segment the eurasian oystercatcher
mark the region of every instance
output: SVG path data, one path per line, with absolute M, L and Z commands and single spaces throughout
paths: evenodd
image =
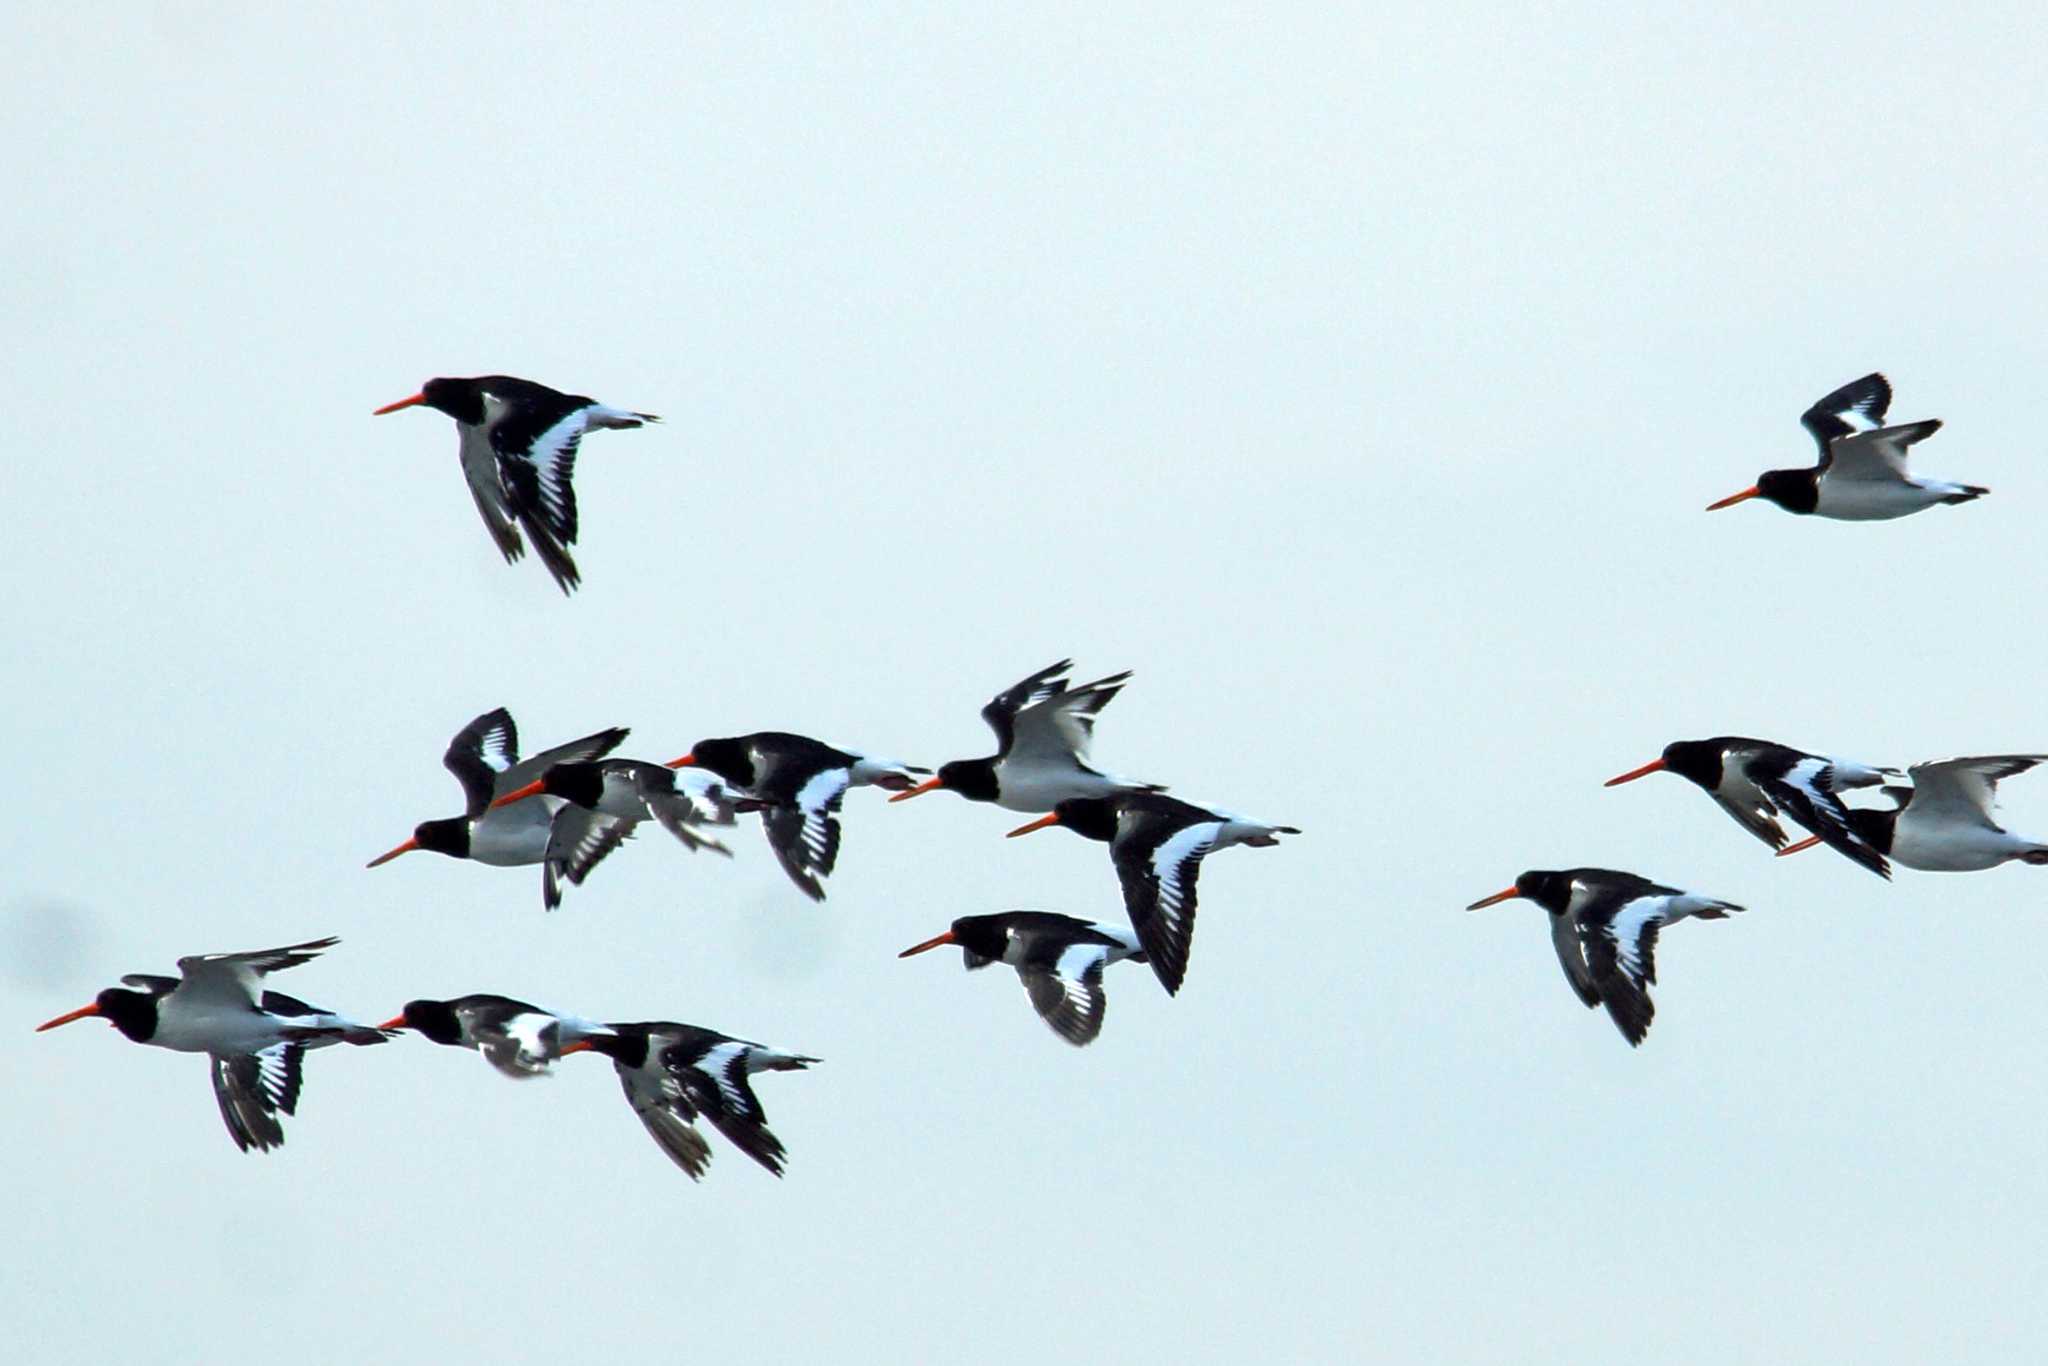
M 733 1143 L 775 1176 L 781 1176 L 787 1150 L 767 1126 L 764 1112 L 748 1081 L 750 1074 L 766 1070 L 804 1070 L 820 1059 L 784 1052 L 690 1025 L 655 1021 L 609 1024 L 605 1034 L 591 1036 L 565 1048 L 563 1052 L 596 1051 L 612 1059 L 626 1097 L 657 1144 L 694 1179 L 700 1177 L 710 1161 L 708 1147 L 692 1122 L 700 1113 Z
M 1093 840 L 1108 842 L 1131 922 L 1157 976 L 1170 995 L 1177 992 L 1185 976 L 1196 914 L 1196 880 L 1201 859 L 1212 851 L 1237 844 L 1264 847 L 1276 846 L 1280 834 L 1300 834 L 1298 828 L 1267 823 L 1223 811 L 1209 809 L 1156 792 L 1126 792 L 1105 798 L 1077 798 L 1060 801 L 1048 815 L 1008 832 L 1010 838 L 1059 824 Z
M 1887 427 L 1881 425 L 1893 395 L 1882 373 L 1871 373 L 1819 399 L 1800 419 L 1819 445 L 1820 462 L 1812 468 L 1769 470 L 1759 476 L 1756 485 L 1707 506 L 1712 512 L 1758 496 L 1794 513 L 1852 521 L 1896 519 L 1940 503 L 1964 503 L 1990 492 L 1984 487 L 1913 477 L 1906 470 L 1910 447 L 1935 433 L 1943 424 L 1933 419 Z M 1846 420 L 1852 414 L 1874 425 L 1872 429 L 1860 429 Z
M 1848 818 L 1860 837 L 1902 865 L 1925 871 L 1979 871 L 2015 859 L 2034 865 L 2048 864 L 2048 844 L 2007 831 L 1993 819 L 1997 783 L 2048 761 L 2048 754 L 1967 757 L 1919 763 L 1908 770 L 1911 786 L 1887 785 L 1881 790 L 1896 803 L 1893 810 L 1850 808 Z M 1781 856 L 1812 847 L 1819 840 L 1809 839 L 1780 850 Z
M 560 879 L 579 886 L 598 862 L 631 835 L 634 823 L 580 807 L 561 797 L 542 794 L 499 807 L 497 799 L 527 785 L 559 764 L 598 759 L 620 744 L 629 732 L 624 728 L 608 729 L 519 760 L 516 727 L 507 709 L 499 708 L 478 717 L 453 737 L 442 762 L 464 787 L 466 816 L 423 822 L 416 827 L 412 838 L 367 863 L 371 869 L 413 850 L 427 850 L 495 866 L 543 865 L 543 903 L 551 911 L 561 903 Z
M 772 731 L 700 740 L 688 754 L 669 762 L 669 768 L 698 767 L 711 771 L 742 794 L 735 809 L 760 811 L 769 842 L 790 880 L 812 899 L 821 901 L 826 897 L 821 881 L 835 868 L 841 833 L 838 814 L 848 787 L 867 784 L 901 792 L 931 770 L 842 750 L 802 735 Z
M 452 417 L 458 426 L 460 463 L 481 518 L 508 564 L 524 554 L 519 525 L 531 536 L 537 554 L 565 595 L 578 586 L 581 576 L 566 547 L 577 540 L 578 518 L 572 479 L 578 446 L 586 431 L 602 428 L 635 428 L 661 419 L 653 415 L 618 409 L 523 379 L 497 375 L 468 378 L 435 378 L 426 382 L 420 393 L 375 410 L 377 416 L 422 404 Z
M 294 1114 L 303 1083 L 303 1052 L 341 1042 L 364 1045 L 386 1042 L 387 1033 L 278 992 L 260 990 L 267 974 L 306 963 L 340 941 L 331 937 L 271 950 L 183 957 L 178 960 L 179 978 L 144 974 L 123 976 L 125 987 L 102 990 L 90 1004 L 38 1025 L 38 1033 L 87 1017 L 102 1017 L 131 1041 L 183 1052 L 204 1052 L 210 1056 L 213 1087 L 223 1121 L 238 1149 L 266 1151 L 285 1141 L 279 1114 Z
M 1897 771 L 1804 752 L 1775 742 L 1732 736 L 1667 744 L 1659 758 L 1606 781 L 1605 786 L 1614 787 L 1662 770 L 1680 775 L 1706 791 L 1738 824 L 1774 849 L 1783 849 L 1789 837 L 1774 816 L 1781 810 L 1819 839 L 1883 878 L 1891 876 L 1883 853 L 1858 833 L 1839 794 L 1842 790 L 1875 785 L 1899 776 Z
M 1099 924 L 1056 913 L 1019 910 L 955 918 L 949 930 L 899 953 L 901 959 L 947 945 L 958 945 L 969 971 L 1000 961 L 1014 967 L 1036 1011 L 1057 1036 L 1078 1047 L 1094 1042 L 1102 1028 L 1107 1004 L 1101 978 L 1108 964 L 1127 959 L 1142 963 L 1148 960 L 1134 932 L 1121 926 Z
M 1127 790 L 1163 791 L 1160 785 L 1135 783 L 1101 772 L 1087 762 L 1096 717 L 1132 675 L 1126 671 L 1072 688 L 1066 675 L 1073 662 L 1065 659 L 1016 683 L 986 703 L 980 714 L 997 737 L 998 753 L 985 758 L 947 762 L 930 779 L 889 799 L 896 803 L 943 787 L 973 801 L 986 801 L 1019 812 L 1043 812 L 1069 797 L 1100 797 Z
M 556 764 L 538 779 L 495 799 L 492 807 L 503 807 L 533 796 L 545 794 L 564 798 L 580 807 L 631 825 L 652 818 L 692 851 L 707 847 L 730 857 L 729 847 L 700 831 L 703 826 L 735 826 L 734 804 L 739 798 L 716 774 L 696 769 L 679 770 L 648 761 L 614 758 Z
M 387 1031 L 414 1030 L 435 1044 L 473 1049 L 501 1073 L 519 1080 L 544 1074 L 552 1062 L 586 1041 L 604 1036 L 609 1027 L 575 1016 L 562 1014 L 502 995 L 478 993 L 447 999 L 417 999 L 407 1002 L 399 1014 L 378 1027 Z
M 1519 897 L 1536 901 L 1550 916 L 1552 942 L 1569 983 L 1587 1008 L 1603 1003 L 1623 1036 L 1633 1047 L 1642 1043 L 1655 1011 L 1646 989 L 1657 980 L 1654 953 L 1660 927 L 1684 918 L 1720 919 L 1744 907 L 1657 884 L 1634 874 L 1601 868 L 1579 868 L 1560 871 L 1525 870 L 1509 888 L 1470 904 L 1468 912 Z

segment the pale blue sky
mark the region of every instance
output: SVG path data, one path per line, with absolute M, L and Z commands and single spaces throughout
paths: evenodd
M 912 6 L 477 8 L 105 8 L 14 16 L 0 109 L 13 149 L 0 301 L 15 440 L 6 541 L 18 851 L 0 906 L 12 1134 L 0 1316 L 36 1362 L 193 1361 L 281 1344 L 302 1360 L 659 1356 L 847 1361 L 1381 1357 L 1471 1362 L 2020 1359 L 2042 1348 L 2041 872 L 1873 877 L 1824 852 L 1778 863 L 1681 781 L 1599 788 L 1674 738 L 1745 732 L 1874 762 L 2048 747 L 2039 635 L 2042 45 L 2033 7 L 1731 6 L 1679 19 L 1639 7 L 1555 5 L 1517 15 L 1414 3 L 1345 10 L 1066 6 L 969 15 Z M 1286 847 L 1211 859 L 1187 988 L 1169 1001 L 1140 968 L 1113 969 L 1104 1037 L 1078 1052 L 1046 1032 L 1012 979 L 894 954 L 962 914 L 1023 906 L 1101 917 L 1120 909 L 1102 848 L 1053 833 L 1005 844 L 1008 814 L 939 796 L 896 808 L 856 791 L 829 903 L 803 902 L 751 830 L 726 864 L 647 833 L 546 917 L 533 874 L 416 856 L 371 873 L 362 863 L 456 801 L 440 748 L 471 715 L 507 704 L 532 745 L 625 723 L 630 754 L 665 760 L 702 735 L 790 727 L 926 764 L 987 752 L 976 709 L 1000 685 L 1068 653 L 1085 675 L 1137 670 L 1099 730 L 1105 765 L 1306 830 Z M 650 1145 L 596 1060 L 525 1087 L 420 1041 L 315 1055 L 284 1151 L 243 1158 L 221 1130 L 200 1060 L 134 1047 L 100 1026 L 27 1032 L 127 972 L 333 933 L 345 942 L 284 989 L 378 1019 L 410 997 L 496 989 L 601 1018 L 677 1017 L 825 1058 L 759 1089 L 792 1159 L 779 1184 L 723 1143 L 697 1186 Z M 446 419 L 368 414 L 432 376 L 501 370 L 666 416 L 661 428 L 592 437 L 580 466 L 582 593 L 497 561 L 461 487 Z M 1617 865 L 1753 908 L 1664 938 L 1656 1026 L 1639 1052 L 1571 998 L 1532 905 L 1459 912 L 1526 866 Z M 1811 454 L 1797 415 L 1818 394 L 1875 367 L 1893 378 L 1895 419 L 1944 418 L 1917 462 L 1994 494 L 1896 523 L 1844 526 L 1706 503 Z M 2011 823 L 2048 833 L 2048 779 L 2010 784 Z

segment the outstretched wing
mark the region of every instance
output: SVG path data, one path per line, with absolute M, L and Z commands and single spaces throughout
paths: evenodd
M 1882 373 L 1873 372 L 1841 387 L 1818 400 L 1802 415 L 1801 422 L 1818 443 L 1821 465 L 1827 465 L 1834 441 L 1857 431 L 1856 427 L 1845 418 L 1852 413 L 1874 427 L 1882 423 L 1892 397 L 1890 386 Z
M 1113 699 L 1131 676 L 1129 670 L 1047 696 L 1016 715 L 1009 758 L 1039 757 L 1057 762 L 1068 756 L 1085 761 L 1088 755 L 1097 714 Z
M 665 1070 L 658 1073 L 614 1064 L 626 1098 L 657 1145 L 694 1180 L 702 1177 L 710 1162 L 710 1147 L 693 1123 L 696 1113 L 681 1082 Z
M 1835 791 L 1830 761 L 1817 756 L 1806 756 L 1791 765 L 1782 776 L 1755 776 L 1756 785 L 1792 819 L 1848 858 L 1884 878 L 1890 878 L 1889 864 L 1885 856 L 1855 831 L 1846 808 Z
M 1829 477 L 1834 480 L 1894 482 L 1906 478 L 1910 447 L 1938 431 L 1942 424 L 1937 418 L 1852 434 L 1837 439 L 1830 448 Z
M 786 1153 L 783 1143 L 766 1127 L 765 1114 L 747 1080 L 747 1052 L 751 1046 L 736 1040 L 724 1040 L 686 1062 L 690 1049 L 671 1049 L 666 1056 L 687 1097 L 721 1133 L 771 1173 L 781 1176 Z
M 457 779 L 465 793 L 467 817 L 474 820 L 486 810 L 499 789 L 496 784 L 517 765 L 518 741 L 516 726 L 508 710 L 501 707 L 477 717 L 455 735 L 444 754 L 443 764 Z
M 1964 823 L 1988 821 L 1995 803 L 1997 783 L 2048 761 L 2048 755 L 2004 755 L 1967 757 L 1925 762 L 1910 767 L 1913 784 L 1911 806 L 1917 813 L 1941 815 Z
M 1226 823 L 1219 821 L 1202 821 L 1180 827 L 1160 841 L 1120 834 L 1112 843 L 1112 859 L 1120 879 L 1130 920 L 1159 980 L 1171 995 L 1177 992 L 1184 979 L 1197 910 L 1196 883 L 1200 860 L 1213 848 Z
M 1051 968 L 1031 963 L 1018 965 L 1017 971 L 1038 1014 L 1058 1036 L 1074 1046 L 1086 1046 L 1099 1036 L 1105 1016 L 1107 998 L 1101 983 L 1111 950 L 1106 945 L 1084 943 L 1067 946 Z
M 1066 685 L 1065 672 L 1072 667 L 1072 659 L 1064 659 L 1019 681 L 995 696 L 982 709 L 981 716 L 997 737 L 999 754 L 1008 754 L 1013 743 L 1015 718 L 1020 711 L 1060 692 Z
M 302 1087 L 303 1045 L 282 1042 L 255 1054 L 211 1054 L 213 1087 L 224 1123 L 240 1151 L 265 1151 L 283 1144 L 284 1134 L 278 1114 L 293 1114 Z
M 1583 920 L 1589 969 L 1613 1021 L 1632 1047 L 1641 1043 L 1655 1014 L 1646 988 L 1656 980 L 1654 950 L 1663 918 L 1663 897 L 1639 897 L 1621 904 L 1609 913 Z
M 459 423 L 459 458 L 464 477 L 480 517 L 507 563 L 515 562 L 524 555 L 524 546 L 516 527 L 500 472 L 498 458 L 488 435 L 481 426 Z
M 1550 915 L 1553 946 L 1569 984 L 1588 1009 L 1600 1003 L 1600 993 L 1589 965 L 1576 916 L 1569 914 Z
M 850 769 L 832 768 L 814 775 L 798 792 L 793 803 L 776 803 L 762 806 L 764 828 L 777 858 L 793 882 L 814 900 L 825 899 L 820 879 L 830 875 L 836 864 L 841 834 L 838 816 L 850 779 Z
M 238 953 L 186 956 L 177 961 L 182 978 L 175 991 L 182 1002 L 217 1004 L 234 1008 L 256 1008 L 262 978 L 270 973 L 307 963 L 340 941 L 336 937 L 330 937 L 275 949 Z

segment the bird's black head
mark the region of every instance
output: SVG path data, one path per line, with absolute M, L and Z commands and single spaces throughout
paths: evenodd
M 1662 752 L 1662 760 L 1666 769 L 1711 791 L 1719 785 L 1723 767 L 1724 745 L 1720 739 L 1676 741 L 1667 745 Z
M 1052 814 L 1053 822 L 1092 840 L 1109 841 L 1114 838 L 1117 827 L 1117 807 L 1112 800 L 1101 798 L 1068 798 L 1057 803 Z
M 1553 916 L 1563 913 L 1571 900 L 1573 876 L 1571 872 L 1528 870 L 1519 875 L 1512 886 L 1469 905 L 1466 910 L 1476 910 L 1515 898 L 1534 900 Z
M 476 380 L 440 377 L 428 380 L 422 387 L 421 398 L 423 403 L 465 424 L 478 425 L 484 421 L 485 413 L 482 388 Z
M 1758 496 L 1796 514 L 1812 514 L 1817 507 L 1818 487 L 1814 469 L 1767 470 L 1757 480 L 1756 488 Z
M 581 1041 L 589 1050 L 605 1055 L 621 1066 L 629 1068 L 639 1068 L 645 1065 L 649 1051 L 650 1035 L 648 1027 L 644 1025 L 614 1023 L 607 1026 L 615 1032 L 609 1035 L 593 1035 Z
M 731 785 L 751 789 L 754 779 L 754 768 L 749 747 L 741 737 L 701 739 L 684 758 L 672 762 L 669 767 L 698 766 L 716 774 Z
M 447 818 L 423 822 L 416 826 L 413 838 L 417 848 L 460 858 L 467 858 L 470 846 L 470 824 L 465 818 Z
M 462 1041 L 461 1024 L 453 1005 L 445 1000 L 416 999 L 406 1003 L 399 1017 L 380 1026 L 386 1029 L 406 1028 L 414 1030 L 433 1043 L 458 1046 Z
M 971 969 L 986 966 L 988 961 L 1002 957 L 1007 942 L 1006 923 L 1008 917 L 999 914 L 968 916 L 955 919 L 947 931 L 899 953 L 899 958 L 912 956 L 947 945 L 959 946 L 964 952 L 966 966 Z
M 156 1006 L 157 997 L 154 993 L 117 988 L 109 988 L 98 993 L 94 1001 L 99 1013 L 127 1038 L 138 1043 L 147 1042 L 156 1032 L 158 1021 Z
M 997 799 L 998 789 L 993 759 L 981 759 L 952 761 L 942 765 L 935 775 L 939 786 L 972 801 L 991 802 Z
M 603 786 L 603 768 L 598 762 L 573 762 L 554 765 L 542 778 L 542 792 L 559 796 L 585 808 L 595 808 L 599 801 Z
M 1007 945 L 1007 916 L 998 914 L 959 917 L 952 922 L 950 932 L 953 942 L 966 951 L 968 967 L 984 967 L 988 961 L 1002 958 Z

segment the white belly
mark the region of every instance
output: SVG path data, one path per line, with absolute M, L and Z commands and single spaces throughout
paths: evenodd
M 1820 483 L 1815 515 L 1838 520 L 1887 520 L 1909 515 L 1931 506 L 1955 491 L 1952 486 L 1931 488 L 1908 482 L 1885 480 L 1831 481 L 1823 477 Z
M 1923 871 L 1976 871 L 1992 868 L 2035 846 L 2032 842 L 1988 825 L 1955 826 L 1943 825 L 1928 829 L 1902 816 L 1894 833 L 1891 857 L 1900 864 Z

